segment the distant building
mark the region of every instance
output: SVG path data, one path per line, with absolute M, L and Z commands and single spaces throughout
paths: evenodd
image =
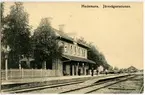
M 132 72 L 130 73 L 134 72 L 137 72 L 139 70 L 133 66 L 129 66 L 131 67 L 127 68 L 127 72 Z

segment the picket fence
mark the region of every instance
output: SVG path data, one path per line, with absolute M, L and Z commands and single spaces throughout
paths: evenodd
M 26 78 L 39 78 L 52 76 L 56 76 L 57 70 L 43 69 L 8 69 L 7 72 L 7 76 L 6 75 L 6 70 L 1 70 L 1 79 L 4 80 L 6 79 L 6 76 L 8 80 L 9 79 L 19 79 L 23 78 L 21 79 Z

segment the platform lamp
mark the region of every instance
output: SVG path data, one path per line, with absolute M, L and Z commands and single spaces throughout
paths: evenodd
M 5 79 L 8 80 L 8 54 L 10 50 L 9 46 L 6 46 L 5 50 L 4 48 L 5 56 Z

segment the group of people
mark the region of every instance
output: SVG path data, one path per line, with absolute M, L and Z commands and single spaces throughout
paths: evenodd
M 94 76 L 94 69 L 92 67 L 91 72 L 91 76 Z M 80 77 L 81 73 L 81 69 L 78 69 L 78 74 Z M 99 73 L 99 70 L 97 68 L 96 70 L 96 75 L 100 74 Z M 107 69 L 104 71 L 106 75 L 108 74 L 108 70 Z M 67 71 L 62 72 L 65 74 L 63 75 L 69 75 L 65 72 Z M 89 72 L 89 69 L 86 71 Z M 87 74 L 88 74 L 88 73 L 87 72 Z
M 94 74 L 94 69 L 92 67 L 91 72 L 92 77 Z M 99 74 L 99 70 L 97 68 L 96 73 L 97 76 Z M 108 70 L 106 68 L 105 72 L 106 76 L 108 74 Z
M 92 67 L 91 72 L 91 76 L 94 76 L 94 69 Z M 78 69 L 78 74 L 80 77 L 81 73 L 81 69 Z M 96 73 L 97 76 L 99 74 L 99 70 L 97 68 Z M 108 70 L 107 69 L 104 71 L 106 75 L 108 74 Z

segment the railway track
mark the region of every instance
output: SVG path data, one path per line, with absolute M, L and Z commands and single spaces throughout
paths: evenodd
M 100 89 L 102 89 L 106 87 L 110 86 L 114 84 L 116 84 L 120 82 L 124 81 L 131 78 L 136 77 L 133 75 L 129 76 L 126 77 L 126 76 L 120 78 L 120 77 L 110 79 L 106 79 L 101 81 L 99 81 L 91 85 L 86 86 L 78 88 L 65 91 L 61 92 L 60 93 L 60 94 L 67 93 L 82 93 L 86 94 L 91 93 Z
M 85 79 L 72 80 L 64 82 L 61 82 L 56 84 L 52 84 L 44 85 L 33 87 L 29 87 L 21 89 L 6 89 L 0 91 L 3 93 L 19 93 L 30 92 L 31 91 L 45 89 L 50 88 L 54 88 L 64 86 L 77 84 L 82 83 L 87 80 L 92 79 L 94 78 L 83 78 Z
M 83 94 L 93 93 L 97 91 L 98 90 L 106 88 L 118 83 L 131 79 L 133 79 L 133 78 L 137 76 L 135 75 L 126 75 L 124 76 L 117 77 L 107 78 L 101 79 L 92 84 L 88 85 L 80 85 L 77 84 L 83 84 L 86 80 L 71 81 L 69 82 L 61 83 L 53 85 L 42 86 L 38 87 L 29 88 L 25 89 L 13 90 L 7 90 L 2 92 L 11 93 L 26 93 L 24 92 L 29 93 L 30 91 L 30 93 L 34 91 L 40 93 L 38 92 L 44 89 L 45 91 L 45 88 L 48 94 L 52 89 L 56 89 L 57 91 L 57 87 L 63 87 L 61 88 L 66 87 L 67 89 L 68 90 L 64 89 L 64 91 L 60 89 L 60 91 L 55 92 L 60 94 L 67 93 L 85 93 Z M 143 92 L 143 90 L 144 86 L 142 86 L 139 91 L 139 93 Z M 70 86 L 70 90 L 69 88 L 68 86 Z M 76 85 L 78 85 L 79 86 L 75 86 Z M 73 86 L 74 84 L 74 87 Z
M 62 87 L 63 86 L 72 85 L 82 83 L 88 80 L 93 79 L 96 77 L 92 77 L 90 78 L 79 79 L 73 80 L 68 80 L 70 81 L 66 80 L 66 81 L 55 84 L 51 83 L 53 84 L 47 84 L 39 86 L 35 85 L 37 86 L 29 87 L 29 86 L 26 88 L 27 87 L 23 88 L 18 88 L 18 87 L 15 89 L 16 88 L 12 89 L 14 88 L 6 89 L 1 90 L 2 93 L 20 93 L 29 92 L 37 90 L 45 89 L 50 88 Z M 28 84 L 27 82 L 26 84 Z M 25 85 L 24 83 L 23 85 Z
M 144 86 L 143 84 L 139 91 L 139 93 L 143 93 L 144 87 Z
M 111 86 L 120 82 L 122 82 L 135 77 L 137 76 L 129 76 L 131 77 L 124 78 L 116 81 L 115 79 L 115 81 L 110 83 L 111 82 L 108 83 L 107 81 L 105 84 L 101 84 L 101 86 L 95 89 L 85 92 L 85 94 L 94 92 L 101 89 Z
M 9 90 L 11 91 L 4 91 L 2 92 L 11 93 L 21 93 L 31 91 L 44 89 L 49 88 L 53 88 L 63 86 L 76 84 L 84 82 L 82 81 L 77 81 L 79 82 L 74 82 L 66 83 L 55 85 L 46 86 L 42 86 L 34 88 L 23 89 L 19 90 L 14 90 L 16 91 L 12 90 L 13 91 Z

